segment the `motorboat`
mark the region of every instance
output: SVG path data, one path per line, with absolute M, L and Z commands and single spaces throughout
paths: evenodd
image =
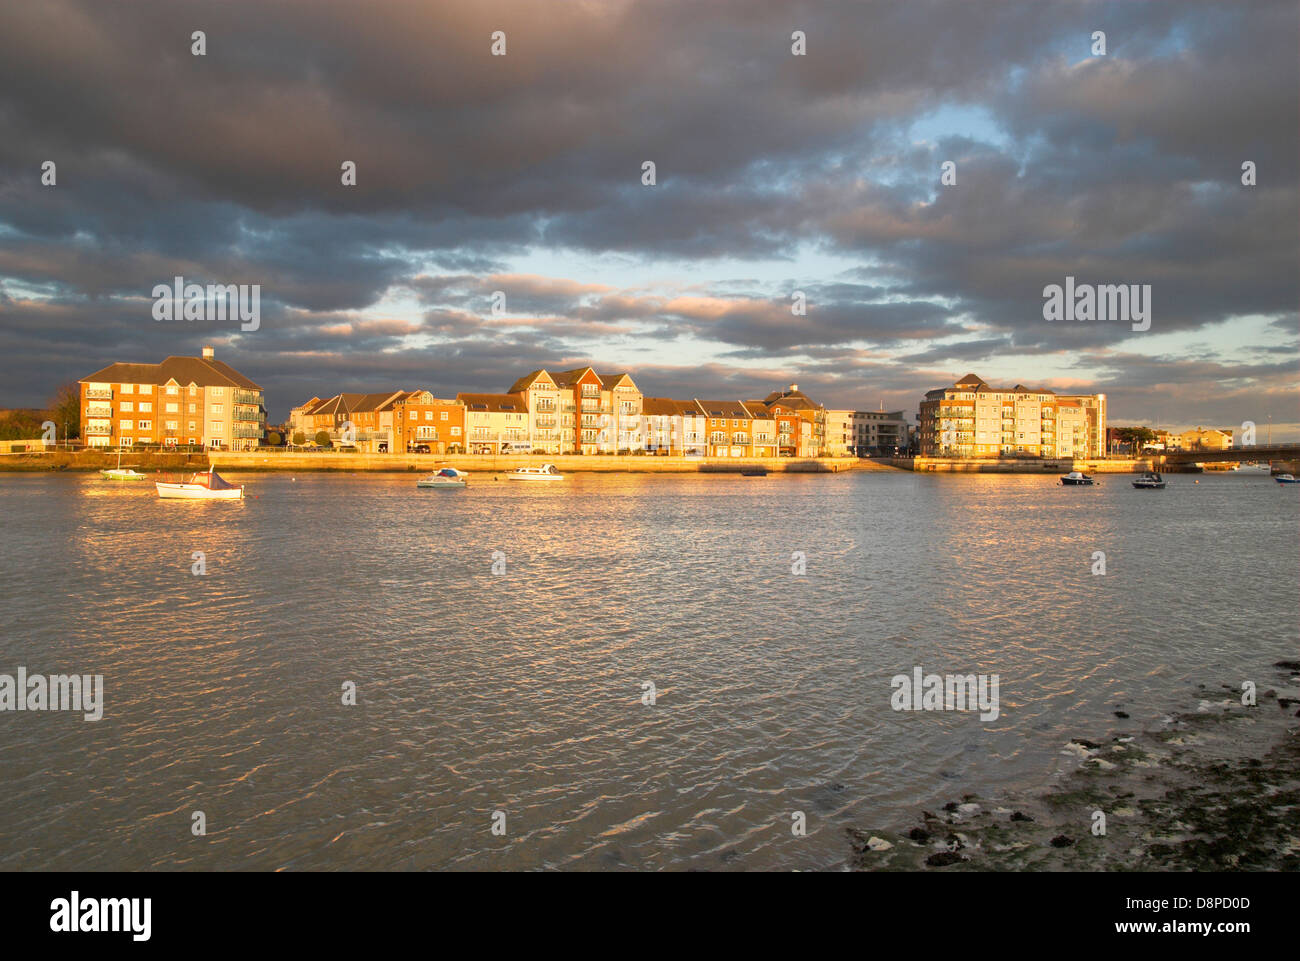
M 1095 483 L 1092 477 L 1079 471 L 1072 471 L 1069 473 L 1060 477 L 1060 484 L 1067 486 L 1091 486 Z
M 1271 472 L 1271 465 L 1266 463 L 1262 464 L 1257 463 L 1255 464 L 1239 464 L 1231 469 L 1228 473 L 1251 476 L 1270 476 Z
M 156 481 L 156 488 L 160 498 L 183 499 L 242 499 L 244 495 L 244 486 L 231 484 L 223 479 L 212 468 L 207 471 L 195 473 L 183 481 Z
M 1164 489 L 1167 485 L 1159 473 L 1152 472 L 1146 472 L 1132 482 L 1132 486 L 1136 489 Z
M 508 472 L 506 476 L 510 479 L 524 481 L 560 481 L 566 479 L 553 464 L 544 464 L 538 467 L 520 467 Z
M 1291 473 L 1283 473 L 1275 476 L 1274 479 L 1278 484 L 1294 484 L 1298 482 L 1296 478 Z
M 469 474 L 450 467 L 445 467 L 420 479 L 416 483 L 417 488 L 430 489 L 462 489 L 467 487 Z

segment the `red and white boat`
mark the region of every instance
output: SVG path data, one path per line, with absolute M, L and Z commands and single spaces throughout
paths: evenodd
M 223 479 L 213 470 L 193 474 L 186 481 L 156 481 L 156 488 L 160 498 L 199 499 L 241 499 L 244 495 L 244 485 L 233 485 Z

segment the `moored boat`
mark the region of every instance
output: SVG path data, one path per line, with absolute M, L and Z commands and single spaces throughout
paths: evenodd
M 1132 482 L 1132 486 L 1136 489 L 1165 489 L 1166 483 L 1160 474 L 1148 471 Z
M 1293 484 L 1298 483 L 1297 479 L 1290 473 L 1283 473 L 1275 476 L 1274 479 L 1278 484 Z
M 506 476 L 512 480 L 531 481 L 560 481 L 566 479 L 553 464 L 544 464 L 539 467 L 520 467 L 508 472 Z
M 1090 486 L 1094 484 L 1093 478 L 1079 471 L 1072 471 L 1069 473 L 1060 477 L 1060 484 L 1067 486 Z
M 440 470 L 418 480 L 416 486 L 425 489 L 462 489 L 467 487 L 469 475 L 454 468 L 445 467 Z
M 244 485 L 232 485 L 219 476 L 214 469 L 193 474 L 185 481 L 156 481 L 156 488 L 160 498 L 179 499 L 241 499 L 244 495 Z
M 106 479 L 120 481 L 128 481 L 143 480 L 147 478 L 146 474 L 136 472 L 135 470 L 128 468 L 124 469 L 121 465 L 121 448 L 119 448 L 116 468 L 103 470 L 99 472 L 100 476 Z

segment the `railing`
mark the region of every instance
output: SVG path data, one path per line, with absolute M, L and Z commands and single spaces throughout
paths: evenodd
M 113 399 L 113 391 L 110 389 L 88 389 L 86 395 L 88 399 Z
M 234 393 L 233 403 L 240 404 L 255 406 L 261 406 L 261 396 L 260 392 L 236 389 Z
M 263 435 L 263 429 L 256 427 L 247 427 L 237 426 L 233 428 L 233 437 L 243 439 L 260 439 Z
M 111 426 L 86 426 L 84 429 L 87 435 L 91 435 L 102 436 L 111 434 Z
M 112 417 L 112 406 L 88 406 L 84 414 L 88 417 Z

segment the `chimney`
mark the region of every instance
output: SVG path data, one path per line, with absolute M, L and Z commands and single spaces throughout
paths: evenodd
M 206 360 L 210 360 L 214 359 L 214 348 L 210 345 L 205 345 L 202 349 L 202 358 Z

